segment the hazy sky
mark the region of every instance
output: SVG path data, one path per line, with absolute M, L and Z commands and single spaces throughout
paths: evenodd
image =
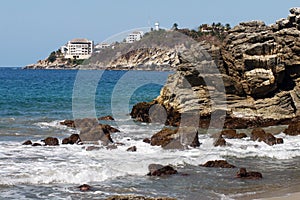
M 256 19 L 265 21 L 268 24 L 274 23 L 278 19 L 288 17 L 290 7 L 300 7 L 300 0 L 209 0 L 205 1 L 201 0 L 107 0 L 99 0 L 1 0 L 0 7 L 0 23 L 1 27 L 0 32 L 0 66 L 22 66 L 36 62 L 37 60 L 46 58 L 50 52 L 56 50 L 70 39 L 81 37 L 87 38 L 95 41 L 95 43 L 100 42 L 117 33 L 135 28 L 146 27 L 154 24 L 154 22 L 159 21 L 162 27 L 170 28 L 176 22 L 180 28 L 195 28 L 204 23 L 220 22 L 224 24 L 229 23 L 233 26 L 243 21 L 247 21 Z

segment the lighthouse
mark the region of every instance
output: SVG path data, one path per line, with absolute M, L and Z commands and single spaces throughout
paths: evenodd
M 159 31 L 159 22 L 157 22 L 153 25 L 155 25 L 155 29 L 153 30 L 158 31 Z

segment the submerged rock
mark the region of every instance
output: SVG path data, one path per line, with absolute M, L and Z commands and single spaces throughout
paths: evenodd
M 158 164 L 150 164 L 148 167 L 149 171 L 148 176 L 163 176 L 176 174 L 178 173 L 177 170 L 176 170 L 172 167 L 168 165 L 169 166 L 165 166 Z
M 247 172 L 246 168 L 239 168 L 241 169 L 237 172 L 237 176 L 236 176 L 237 178 L 252 179 L 259 179 L 263 178 L 262 174 L 259 172 Z
M 80 191 L 84 192 L 89 191 L 91 190 L 91 186 L 87 184 L 84 184 L 77 187 L 81 190 Z
M 209 161 L 202 165 L 200 166 L 207 167 L 222 168 L 235 168 L 235 166 L 230 164 L 225 160 L 217 160 L 213 161 Z

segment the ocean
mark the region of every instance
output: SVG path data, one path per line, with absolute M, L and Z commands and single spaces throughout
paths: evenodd
M 213 140 L 204 130 L 200 130 L 199 140 L 202 145 L 198 148 L 182 150 L 164 150 L 160 147 L 147 144 L 141 141 L 162 129 L 163 125 L 134 122 L 130 117 L 129 113 L 133 105 L 138 102 L 153 100 L 159 93 L 170 72 L 122 71 L 90 71 L 62 70 L 23 70 L 19 68 L 0 68 L 0 199 L 104 199 L 113 195 L 123 195 L 130 194 L 154 197 L 161 196 L 174 197 L 178 199 L 196 200 L 217 199 L 246 199 L 252 196 L 288 188 L 296 188 L 296 193 L 300 188 L 300 136 L 288 136 L 281 132 L 287 126 L 269 127 L 269 131 L 284 139 L 284 143 L 270 146 L 262 142 L 254 142 L 248 138 L 226 140 L 230 145 L 223 147 L 213 147 Z M 49 136 L 56 137 L 60 140 L 79 131 L 59 124 L 66 119 L 72 119 L 76 116 L 90 117 L 111 115 L 117 119 L 113 122 L 103 122 L 118 128 L 121 132 L 112 134 L 112 140 L 126 144 L 115 149 L 110 150 L 103 148 L 93 151 L 85 151 L 86 145 L 62 145 L 54 147 L 44 146 L 35 147 L 22 145 L 23 141 L 30 140 L 38 142 Z M 199 166 L 210 160 L 219 160 L 224 159 L 238 167 L 245 167 L 251 171 L 259 171 L 264 175 L 262 180 L 244 180 L 235 178 L 238 168 L 230 169 L 206 168 Z M 179 171 L 178 175 L 158 178 L 145 176 L 148 172 L 148 165 L 153 163 L 173 166 Z M 82 184 L 90 184 L 93 190 L 81 193 L 77 187 Z M 81 106 L 77 98 L 79 94 L 93 95 L 87 101 L 83 101 Z M 137 146 L 137 152 L 127 152 L 126 149 L 132 146 Z M 252 130 L 238 130 L 249 135 Z M 82 93 L 78 92 L 79 88 L 84 89 Z M 86 76 L 92 84 L 85 80 Z

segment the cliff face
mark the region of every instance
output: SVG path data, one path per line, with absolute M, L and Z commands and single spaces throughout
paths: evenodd
M 177 53 L 170 49 L 154 48 L 139 48 L 130 51 L 119 56 L 112 56 L 116 58 L 111 61 L 103 67 L 103 69 L 118 70 L 122 69 L 127 70 L 153 70 L 164 71 L 166 70 L 171 71 L 176 69 L 177 64 L 179 64 L 179 61 Z M 99 70 L 103 64 L 99 63 L 95 63 L 98 65 Z
M 199 58 L 202 54 L 197 51 L 197 47 L 193 46 L 190 50 L 182 52 L 179 56 L 180 63 L 175 74 L 170 77 L 161 91 L 160 95 L 155 101 L 164 106 L 168 111 L 183 113 L 190 112 L 199 112 L 200 118 L 207 118 L 212 114 L 216 112 L 222 111 L 226 112 L 226 118 L 225 127 L 243 127 L 278 124 L 299 116 L 300 100 L 300 8 L 294 8 L 290 10 L 290 14 L 287 19 L 278 20 L 274 25 L 268 26 L 260 21 L 253 21 L 245 23 L 241 23 L 230 31 L 228 35 L 225 39 L 220 49 L 214 49 L 215 54 L 220 54 L 219 59 L 215 59 L 218 63 L 218 74 L 213 69 L 213 64 L 207 59 Z M 223 86 L 226 93 L 226 103 L 222 102 L 225 98 L 222 98 Z M 219 76 L 223 79 L 223 83 L 217 80 L 210 78 Z

